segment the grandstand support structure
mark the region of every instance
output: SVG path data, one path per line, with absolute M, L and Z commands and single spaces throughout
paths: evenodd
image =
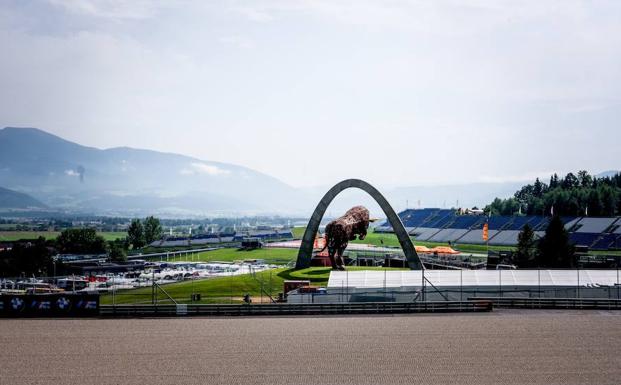
M 310 219 L 305 231 L 298 254 L 296 265 L 296 269 L 306 268 L 310 266 L 312 255 L 314 241 L 321 221 L 329 205 L 336 196 L 343 191 L 349 188 L 357 188 L 362 190 L 369 194 L 379 205 L 385 214 L 397 237 L 405 255 L 410 269 L 415 270 L 425 269 L 406 230 L 405 229 L 401 220 L 385 198 L 378 190 L 368 183 L 359 179 L 347 179 L 338 183 L 329 190 L 323 197 L 315 209 Z

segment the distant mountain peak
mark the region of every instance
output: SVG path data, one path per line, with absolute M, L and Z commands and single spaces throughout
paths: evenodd
M 621 171 L 617 170 L 607 170 L 609 171 L 604 171 L 599 173 L 594 176 L 597 178 L 602 178 L 611 177 L 620 173 L 621 173 Z
M 45 204 L 26 194 L 1 187 L 0 188 L 0 208 L 5 209 L 18 209 L 41 208 L 48 208 Z
M 37 128 L 31 127 L 20 127 L 8 126 L 0 129 L 0 133 L 7 135 L 37 135 L 51 137 L 56 138 L 60 140 L 65 140 L 57 136 L 48 132 Z

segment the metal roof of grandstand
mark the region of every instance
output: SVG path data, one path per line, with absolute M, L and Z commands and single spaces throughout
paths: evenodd
M 500 286 L 538 286 L 613 286 L 619 283 L 619 276 L 616 269 L 606 270 L 581 270 L 570 269 L 566 270 L 428 270 L 424 271 L 424 277 L 436 287 L 457 286 Z M 327 289 L 354 288 L 379 288 L 420 287 L 423 279 L 422 270 L 400 270 L 396 271 L 384 270 L 367 270 L 363 271 L 333 271 L 330 275 Z

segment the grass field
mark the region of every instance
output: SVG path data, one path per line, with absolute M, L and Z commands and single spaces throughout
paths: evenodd
M 0 241 L 8 241 L 25 240 L 36 239 L 42 236 L 47 239 L 56 239 L 61 232 L 51 231 L 0 231 Z M 97 233 L 105 238 L 108 241 L 126 237 L 128 233 L 122 232 L 101 232 Z
M 300 239 L 303 237 L 306 227 L 294 227 L 292 231 L 294 239 Z
M 248 293 L 258 302 L 261 295 L 261 287 L 263 287 L 263 294 L 266 300 L 271 292 L 272 297 L 276 298 L 279 292 L 283 292 L 283 284 L 285 280 L 310 280 L 312 285 L 326 286 L 328 281 L 331 269 L 323 267 L 314 267 L 298 270 L 281 268 L 257 273 L 255 275 L 247 274 L 228 277 L 223 277 L 194 281 L 186 281 L 162 286 L 165 291 L 178 302 L 190 302 L 191 293 L 200 293 L 202 297 L 200 303 L 222 303 L 241 302 L 244 294 Z M 125 303 L 150 303 L 152 299 L 152 291 L 151 287 L 121 291 L 115 294 L 114 302 L 118 304 Z M 101 296 L 101 304 L 112 304 L 113 299 L 111 293 Z M 359 270 L 381 270 L 384 268 L 360 267 L 348 267 L 348 271 Z M 157 295 L 159 300 L 167 301 L 166 295 L 161 292 Z
M 286 264 L 295 260 L 297 256 L 298 249 L 285 249 L 265 248 L 245 251 L 234 248 L 225 248 L 211 251 L 185 254 L 174 257 L 169 257 L 168 261 L 216 261 L 227 262 L 240 261 L 248 259 L 263 259 L 267 262 L 273 264 Z M 166 260 L 165 256 L 162 260 Z

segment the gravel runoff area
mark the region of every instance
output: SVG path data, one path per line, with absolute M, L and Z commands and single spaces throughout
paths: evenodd
M 182 318 L 154 319 L 0 319 L 0 384 L 357 384 L 621 384 L 621 312 L 497 310 L 492 313 L 466 314 L 335 317 Z

